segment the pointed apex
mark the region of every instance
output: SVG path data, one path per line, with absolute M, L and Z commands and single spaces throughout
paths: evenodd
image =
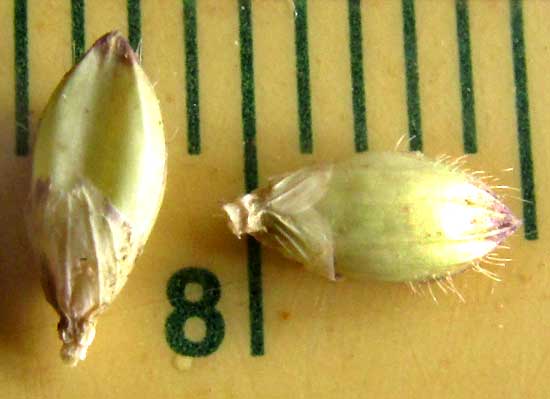
M 68 365 L 72 367 L 76 366 L 78 362 L 86 359 L 87 351 L 94 339 L 95 335 L 95 320 L 81 320 L 79 321 L 70 319 L 63 315 L 58 325 L 58 332 L 63 344 L 60 353 L 61 359 Z
M 134 65 L 139 63 L 139 58 L 135 51 L 132 48 L 128 40 L 118 31 L 112 31 L 107 33 L 101 37 L 95 42 L 90 51 L 100 51 L 104 57 L 115 56 L 119 58 L 121 62 L 130 65 Z

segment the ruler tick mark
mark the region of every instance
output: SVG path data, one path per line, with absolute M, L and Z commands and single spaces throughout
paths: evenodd
M 459 55 L 460 83 L 461 89 L 462 115 L 464 153 L 477 153 L 477 140 L 475 114 L 475 101 L 473 83 L 471 55 L 470 33 L 469 22 L 468 0 L 456 0 L 456 15 L 457 35 Z
M 72 50 L 73 60 L 73 64 L 77 63 L 83 55 L 85 51 L 85 0 L 71 0 L 71 8 L 72 30 L 72 43 L 73 45 Z
M 529 103 L 527 79 L 527 73 L 524 35 L 523 30 L 523 17 L 522 4 L 521 0 L 510 0 L 510 18 L 512 40 L 513 64 L 516 92 L 516 112 L 520 163 L 521 183 L 522 194 L 524 199 L 523 206 L 523 212 L 525 235 L 525 239 L 532 240 L 538 239 L 534 174 L 531 147 L 531 135 L 529 109 Z
M 256 147 L 255 85 L 254 80 L 253 53 L 253 36 L 251 0 L 238 0 L 239 12 L 239 26 L 240 48 L 242 106 L 242 114 L 244 149 L 244 170 L 246 191 L 249 192 L 258 187 L 258 167 Z M 265 350 L 264 345 L 263 304 L 261 260 L 261 249 L 259 243 L 250 236 L 247 241 L 248 259 L 249 303 L 250 320 L 251 352 L 253 356 L 263 355 Z
M 308 43 L 307 10 L 307 0 L 294 0 L 295 14 L 295 36 L 297 86 L 298 104 L 300 151 L 303 153 L 313 153 L 312 125 L 311 106 L 310 81 Z
M 141 59 L 141 18 L 141 7 L 140 0 L 127 0 L 128 26 L 128 38 L 131 45 L 134 50 L 139 53 Z
M 407 98 L 408 126 L 410 139 L 409 143 L 411 151 L 422 151 L 422 139 L 421 116 L 419 89 L 419 79 L 417 49 L 416 28 L 414 0 L 402 0 L 403 30 L 404 40 L 405 63 Z
M 361 0 L 348 0 L 348 9 L 350 36 L 350 47 L 351 67 L 352 89 L 353 112 L 354 118 L 354 134 L 355 148 L 356 152 L 362 152 L 368 149 L 365 98 L 363 62 L 361 8 Z
M 15 65 L 15 137 L 16 141 L 15 150 L 17 156 L 26 156 L 29 152 L 29 73 L 28 50 L 28 32 L 27 9 L 27 0 L 15 0 L 14 5 L 14 21 Z
M 183 0 L 184 12 L 185 49 L 186 81 L 186 96 L 188 153 L 194 155 L 200 154 L 201 150 L 200 127 L 199 83 L 199 66 L 197 40 L 196 0 Z

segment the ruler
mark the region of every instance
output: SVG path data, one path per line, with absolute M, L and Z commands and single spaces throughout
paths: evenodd
M 550 310 L 546 285 L 549 280 L 547 154 L 550 144 L 546 129 L 550 125 L 548 85 L 550 3 L 542 0 L 292 0 L 111 0 L 13 0 L 0 3 L 0 71 L 2 170 L 0 252 L 0 388 L 4 398 L 44 397 L 119 398 L 253 398 L 548 397 L 547 332 Z M 98 36 L 113 29 L 123 31 L 141 55 L 144 68 L 156 86 L 166 124 L 169 174 L 165 201 L 150 241 L 119 298 L 98 323 L 97 336 L 86 361 L 74 369 L 65 368 L 58 359 L 57 319 L 41 294 L 38 267 L 33 264 L 22 219 L 30 177 L 30 151 L 39 116 L 57 82 Z M 407 138 L 403 149 L 426 152 L 429 156 L 469 154 L 468 165 L 500 177 L 501 183 L 521 190 L 505 200 L 525 224 L 509 242 L 512 250 L 500 254 L 513 259 L 507 268 L 496 270 L 503 282 L 496 282 L 470 271 L 453 280 L 467 302 L 434 290 L 438 304 L 428 295 L 412 294 L 406 286 L 374 282 L 327 282 L 251 240 L 238 240 L 229 233 L 220 204 L 265 183 L 269 177 L 318 161 L 345 159 L 359 152 L 392 150 L 401 137 Z

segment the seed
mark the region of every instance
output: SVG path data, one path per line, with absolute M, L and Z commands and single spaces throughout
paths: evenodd
M 61 358 L 71 365 L 85 359 L 87 350 L 94 337 L 97 317 L 107 308 L 121 290 L 152 229 L 164 194 L 166 158 L 164 134 L 159 104 L 153 89 L 128 41 L 117 32 L 111 32 L 100 38 L 73 69 L 66 75 L 53 94 L 42 116 L 33 151 L 32 185 L 29 203 L 29 233 L 42 267 L 43 286 L 47 299 L 59 314 L 58 332 L 62 341 Z
M 404 282 L 445 279 L 451 274 L 463 270 L 488 254 L 519 227 L 521 223 L 482 179 L 462 170 L 454 163 L 430 160 L 419 153 L 368 153 L 340 163 L 307 167 L 270 182 L 267 187 L 258 189 L 224 206 L 231 230 L 239 237 L 249 233 L 266 245 L 278 249 L 287 257 L 332 280 L 342 276 Z

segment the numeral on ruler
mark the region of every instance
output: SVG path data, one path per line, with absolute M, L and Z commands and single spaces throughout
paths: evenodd
M 175 309 L 168 317 L 165 324 L 167 341 L 170 347 L 177 353 L 188 356 L 197 357 L 210 355 L 218 349 L 225 335 L 225 323 L 221 314 L 215 307 L 221 298 L 221 290 L 218 278 L 208 270 L 200 268 L 188 267 L 177 272 L 168 280 L 167 292 L 168 300 Z M 185 334 L 184 327 L 187 320 L 192 317 L 198 317 L 204 321 L 206 328 L 205 337 L 199 342 L 188 339 Z M 191 283 L 198 283 L 202 289 L 202 297 L 197 301 L 192 301 L 185 298 L 185 287 Z

